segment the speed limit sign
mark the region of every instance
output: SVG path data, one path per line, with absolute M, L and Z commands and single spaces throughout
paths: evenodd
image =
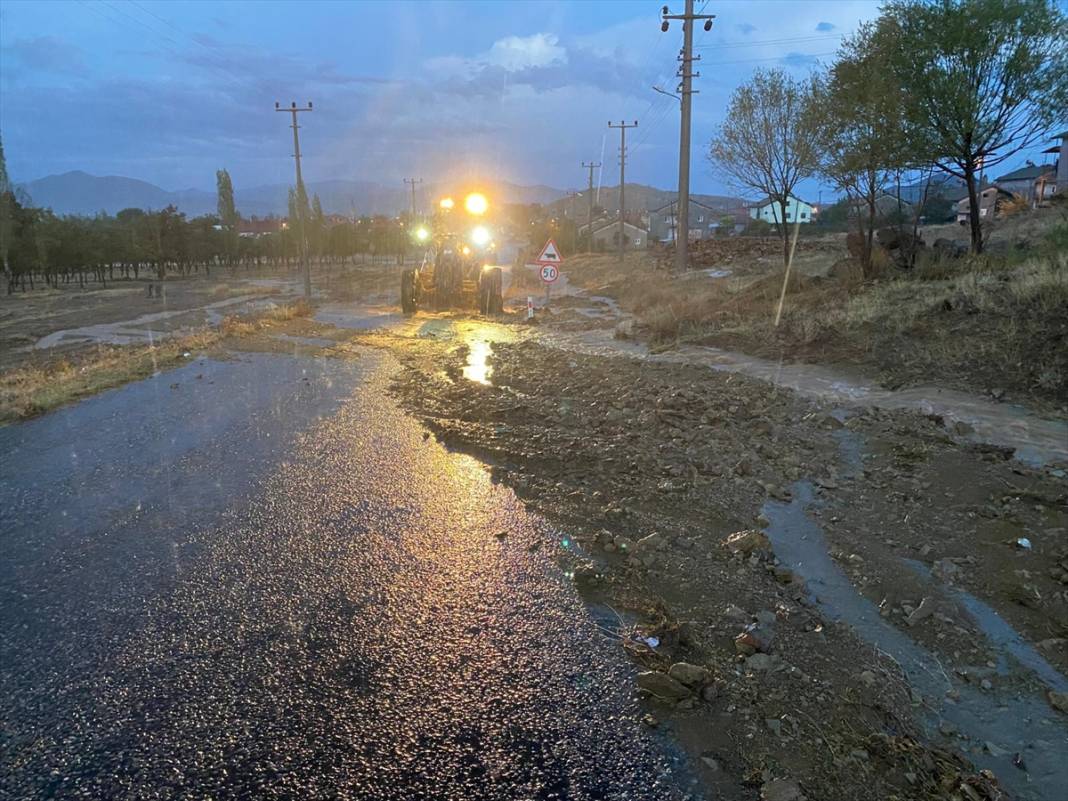
M 559 276 L 559 271 L 557 267 L 553 265 L 542 265 L 540 271 L 541 279 L 546 283 L 551 283 L 556 281 Z

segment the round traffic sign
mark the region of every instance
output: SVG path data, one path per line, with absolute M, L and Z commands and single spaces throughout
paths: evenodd
M 559 276 L 559 271 L 557 267 L 553 265 L 542 265 L 540 273 L 543 282 L 550 283 L 555 282 Z

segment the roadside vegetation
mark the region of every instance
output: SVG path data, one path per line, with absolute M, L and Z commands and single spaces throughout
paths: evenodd
M 256 315 L 226 317 L 217 329 L 207 329 L 150 345 L 98 346 L 0 372 L 0 425 L 34 417 L 83 398 L 168 370 L 229 340 L 249 337 L 286 323 L 303 320 L 311 315 L 312 307 L 301 299 L 293 304 L 281 305 Z

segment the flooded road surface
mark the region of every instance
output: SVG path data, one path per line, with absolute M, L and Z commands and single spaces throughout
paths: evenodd
M 383 353 L 363 350 L 355 361 L 240 354 L 230 363 L 203 360 L 20 425 L 0 429 L 0 521 L 5 559 L 0 562 L 0 695 L 4 724 L 0 798 L 508 799 L 681 799 L 682 770 L 638 720 L 631 667 L 616 644 L 605 639 L 555 560 L 564 536 L 530 514 L 475 461 L 446 451 L 396 408 L 386 391 L 393 365 Z
M 278 298 L 255 294 L 246 294 L 225 299 L 197 307 L 173 309 L 145 314 L 133 319 L 118 322 L 102 323 L 56 331 L 41 338 L 33 345 L 37 349 L 47 349 L 62 345 L 95 343 L 109 345 L 147 344 L 206 325 L 217 326 L 228 314 L 249 314 L 274 305 Z

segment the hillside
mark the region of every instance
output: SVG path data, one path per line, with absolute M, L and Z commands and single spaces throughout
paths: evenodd
M 125 208 L 159 209 L 172 204 L 191 217 L 216 211 L 215 190 L 189 189 L 170 191 L 145 181 L 121 176 L 95 176 L 82 171 L 73 171 L 20 184 L 19 188 L 28 194 L 34 205 L 50 208 L 58 214 L 92 215 L 103 211 L 113 214 Z M 396 187 L 368 181 L 336 179 L 307 184 L 309 195 L 318 195 L 326 214 L 395 214 L 410 207 L 410 193 L 403 185 Z M 286 215 L 289 184 L 270 184 L 250 187 L 235 186 L 235 198 L 239 211 L 246 216 Z M 479 181 L 477 186 L 503 202 L 518 203 L 549 203 L 565 195 L 562 190 L 540 185 L 523 186 L 507 182 Z M 418 206 L 422 209 L 442 195 L 462 190 L 459 184 L 423 184 L 417 195 Z
M 625 184 L 625 197 L 627 209 L 638 209 L 651 210 L 659 208 L 677 199 L 677 191 L 667 190 L 640 184 Z M 619 207 L 619 186 L 602 186 L 599 190 L 595 188 L 595 202 L 610 213 L 616 213 Z M 737 206 L 743 202 L 735 197 L 715 195 L 691 194 L 695 200 L 726 211 Z M 554 202 L 551 207 L 561 213 L 570 209 L 571 199 L 564 198 Z M 578 216 L 584 219 L 584 213 L 586 198 L 584 196 L 574 200 Z

